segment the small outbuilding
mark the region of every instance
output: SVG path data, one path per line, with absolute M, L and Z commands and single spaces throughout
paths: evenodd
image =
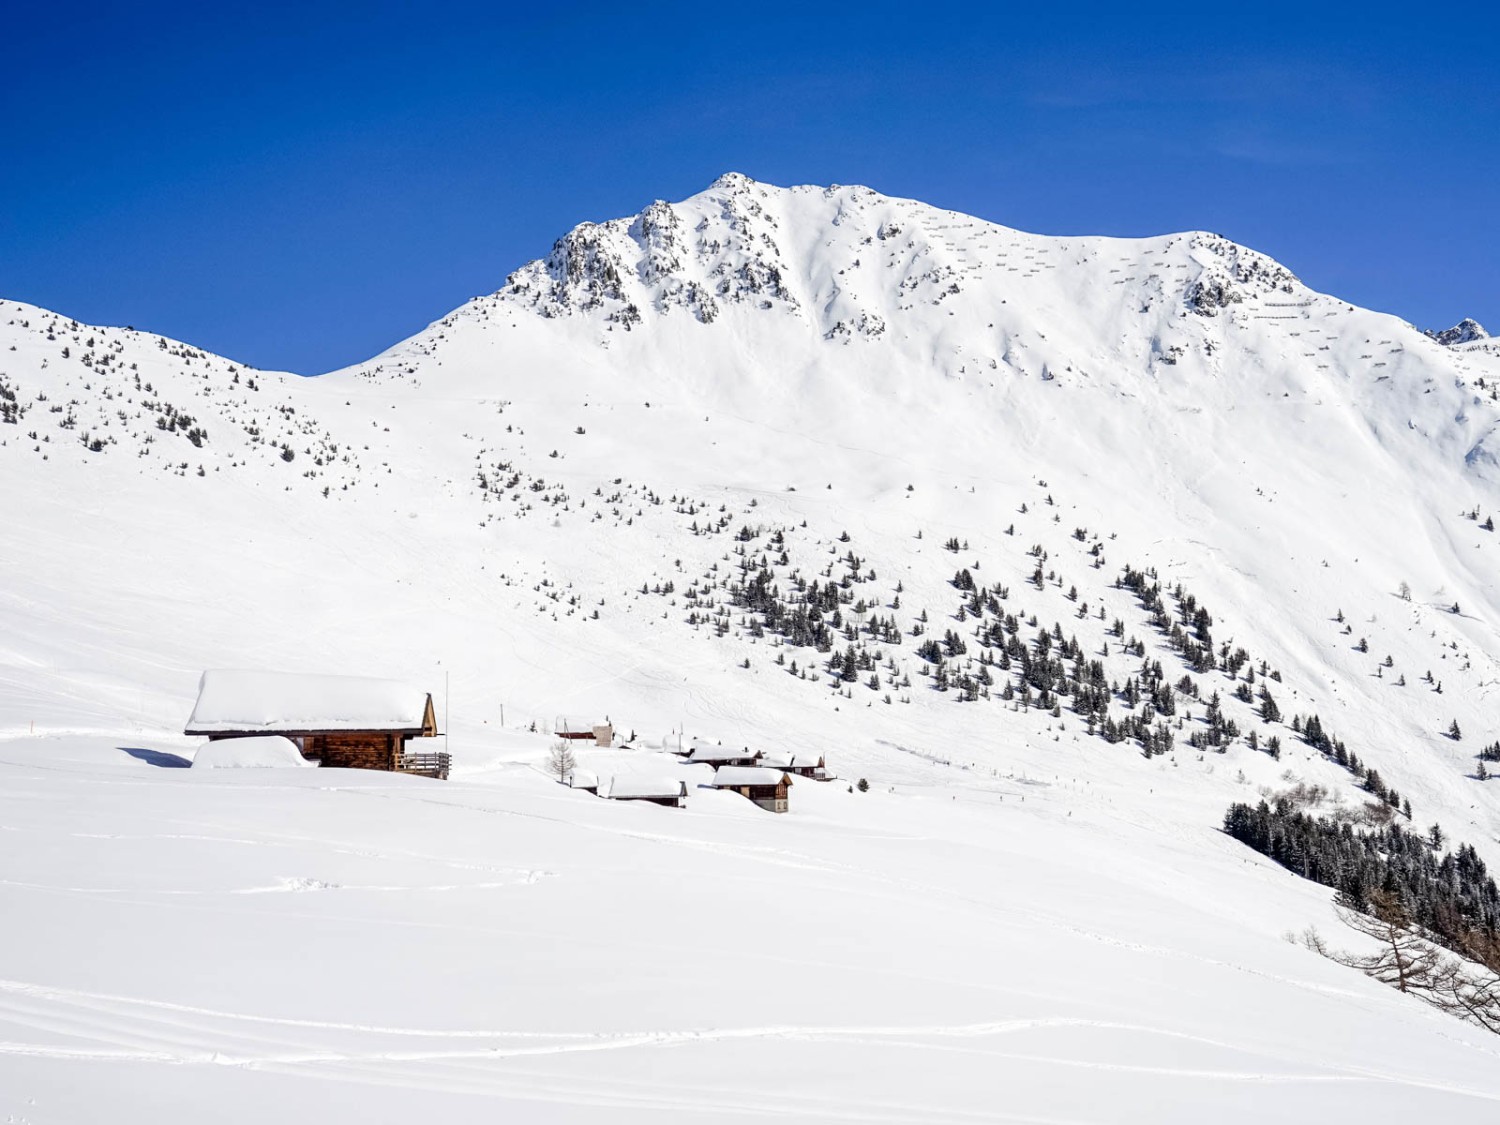
M 568 774 L 568 784 L 570 788 L 592 793 L 597 795 L 599 787 L 599 780 L 595 774 L 587 770 L 575 769 Z
M 643 801 L 668 807 L 685 808 L 687 793 L 686 783 L 676 778 L 627 775 L 604 779 L 598 784 L 597 792 L 600 797 L 612 800 Z
M 197 701 L 184 733 L 216 741 L 277 735 L 289 740 L 304 758 L 324 766 L 418 773 L 445 779 L 449 771 L 449 754 L 437 749 L 437 728 L 431 695 L 394 680 L 361 677 L 236 670 L 208 670 L 201 677 Z
M 711 784 L 714 788 L 736 791 L 767 811 L 782 813 L 788 812 L 788 795 L 792 780 L 785 770 L 761 766 L 724 766 L 717 769 Z
M 592 740 L 598 748 L 609 748 L 613 745 L 614 728 L 608 720 L 598 722 L 584 718 L 560 716 L 556 721 L 554 733 L 556 737 L 571 740 Z

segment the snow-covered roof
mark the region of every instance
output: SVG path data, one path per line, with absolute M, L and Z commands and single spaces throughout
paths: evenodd
M 792 755 L 791 766 L 795 768 L 816 768 L 823 765 L 823 754 L 811 751 L 798 751 Z
M 589 789 L 596 789 L 599 783 L 597 775 L 590 771 L 576 769 L 571 772 L 569 779 L 570 788 Z
M 201 677 L 198 698 L 185 733 L 198 734 L 228 731 L 374 730 L 416 730 L 422 727 L 429 694 L 399 681 L 364 677 L 237 670 L 208 670 Z
M 789 750 L 773 749 L 759 753 L 757 760 L 763 766 L 785 769 L 793 766 L 796 755 Z
M 596 726 L 606 726 L 610 725 L 606 718 L 595 716 L 584 716 L 575 715 L 558 717 L 555 724 L 554 732 L 592 732 Z
M 757 758 L 757 753 L 747 748 L 694 742 L 688 756 L 692 762 L 712 762 L 734 761 Z
M 276 735 L 219 739 L 208 743 L 196 752 L 192 764 L 194 768 L 314 767 L 315 763 L 307 760 L 290 739 Z
M 686 783 L 676 778 L 661 776 L 623 775 L 602 780 L 598 790 L 599 796 L 614 799 L 638 799 L 686 797 Z
M 791 780 L 782 769 L 757 766 L 721 766 L 716 770 L 712 783 L 716 787 L 767 786 L 774 786 L 782 783 L 791 784 Z

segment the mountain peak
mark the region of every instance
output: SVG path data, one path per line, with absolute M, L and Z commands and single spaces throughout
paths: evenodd
M 1038 236 L 858 185 L 774 186 L 728 171 L 709 188 L 680 202 L 655 201 L 633 216 L 580 225 L 555 242 L 548 255 L 513 272 L 497 298 L 547 319 L 582 318 L 600 346 L 615 332 L 697 330 L 691 326 L 733 323 L 728 333 L 761 331 L 790 317 L 808 339 L 841 346 L 863 341 L 908 351 L 913 362 L 932 363 L 954 375 L 1003 369 L 1034 374 L 1107 369 L 1122 337 L 1134 340 L 1141 365 L 1174 364 L 1191 350 L 1216 371 L 1215 351 L 1233 321 L 1292 315 L 1275 305 L 1308 298 L 1292 273 L 1269 258 L 1214 235 L 1181 234 L 1142 239 Z M 1223 323 L 1202 341 L 1208 322 Z
M 741 172 L 728 171 L 721 175 L 710 184 L 708 190 L 737 191 L 755 185 L 756 181 Z
M 1439 343 L 1449 347 L 1475 342 L 1489 338 L 1489 334 L 1480 324 L 1471 318 L 1465 318 L 1457 324 L 1447 329 L 1437 332 L 1428 331 L 1426 334 Z

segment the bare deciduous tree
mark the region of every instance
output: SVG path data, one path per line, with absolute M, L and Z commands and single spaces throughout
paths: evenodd
M 1445 959 L 1434 979 L 1435 1004 L 1493 1033 L 1500 1034 L 1500 975 L 1485 968 L 1475 968 L 1458 959 Z
M 550 772 L 555 776 L 559 783 L 567 784 L 576 765 L 575 755 L 568 741 L 564 739 L 559 739 L 552 744 L 549 752 L 548 767 Z
M 1342 903 L 1335 908 L 1342 922 L 1380 944 L 1378 953 L 1356 954 L 1332 949 L 1312 927 L 1293 940 L 1318 954 L 1361 971 L 1423 1001 L 1493 1033 L 1500 1034 L 1500 941 L 1487 934 L 1475 934 L 1466 943 L 1461 956 L 1447 956 L 1419 930 L 1397 896 L 1382 891 L 1371 894 L 1369 915 Z
M 1413 931 L 1409 914 L 1397 897 L 1382 890 L 1370 894 L 1371 913 L 1367 914 L 1343 905 L 1335 907 L 1340 919 L 1354 930 L 1380 943 L 1380 952 L 1368 955 L 1337 953 L 1332 955 L 1335 960 L 1355 968 L 1404 992 L 1430 989 L 1442 959 L 1439 953 Z

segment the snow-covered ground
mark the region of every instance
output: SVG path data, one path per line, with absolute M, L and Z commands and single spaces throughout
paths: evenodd
M 26 1122 L 309 1119 L 586 1120 L 1032 1120 L 1495 1119 L 1498 1042 L 1283 940 L 1312 923 L 1338 938 L 1326 890 L 1299 881 L 1217 831 L 1227 804 L 1308 781 L 1348 808 L 1368 798 L 1285 725 L 1313 711 L 1431 822 L 1500 864 L 1500 786 L 1473 778 L 1500 680 L 1494 531 L 1497 355 L 1309 291 L 1279 264 L 1207 233 L 1138 240 L 1039 238 L 856 188 L 773 188 L 730 175 L 693 200 L 575 231 L 505 285 L 367 364 L 314 379 L 253 371 L 172 341 L 0 303 L 0 916 L 0 1111 Z M 393 677 L 433 693 L 455 760 L 451 782 L 327 770 L 182 770 L 200 744 L 182 736 L 203 669 L 228 667 Z M 1015 672 L 979 659 L 1006 615 L 1026 643 L 1054 627 L 1119 687 L 1158 660 L 1178 696 L 1174 750 L 1157 758 L 1093 736 L 1065 698 L 1056 714 L 1000 697 Z M 795 781 L 784 817 L 706 787 L 712 772 L 656 750 L 670 730 L 728 745 L 822 753 L 840 782 Z M 1244 648 L 1285 721 L 1233 697 L 1246 675 L 1191 671 L 1118 580 L 1128 564 L 1211 611 L 1214 647 Z M 634 749 L 578 751 L 590 773 L 687 780 L 686 810 L 601 800 L 545 776 L 552 724 L 561 715 L 610 720 Z M 784 601 L 813 579 L 840 591 L 831 653 L 783 642 L 732 594 L 763 568 Z M 938 690 L 918 646 L 951 630 L 967 649 L 945 659 L 953 676 L 993 673 L 981 699 Z M 1242 733 L 1222 754 L 1188 747 L 1214 692 Z M 865 664 L 851 681 L 828 669 L 849 624 Z M 973 614 L 956 571 L 996 598 Z M 1284 743 L 1279 761 L 1245 744 L 1250 732 Z
M 21 1121 L 300 1120 L 601 1120 L 1112 1121 L 1494 1119 L 1500 1097 L 1495 1041 L 1282 940 L 1281 931 L 1329 921 L 1325 895 L 1210 833 L 1183 830 L 1201 810 L 1181 789 L 1138 797 L 1075 774 L 1076 751 L 1046 778 L 963 774 L 913 758 L 865 794 L 838 783 L 797 785 L 792 815 L 764 815 L 742 800 L 695 787 L 686 810 L 616 804 L 560 788 L 532 767 L 545 740 L 512 735 L 494 742 L 504 760 L 476 781 L 437 782 L 348 771 L 173 770 L 169 753 L 73 735 L 4 744 L 3 959 L 0 1004 L 0 1109 Z

